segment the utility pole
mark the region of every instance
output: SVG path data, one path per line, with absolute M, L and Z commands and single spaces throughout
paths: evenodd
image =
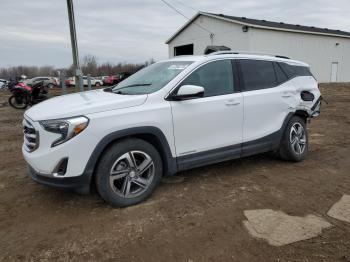
M 78 49 L 76 33 L 75 24 L 74 13 L 73 4 L 73 0 L 67 0 L 67 5 L 69 21 L 70 31 L 71 43 L 73 60 L 73 64 L 75 75 L 75 91 L 79 90 L 80 88 L 80 91 L 83 91 L 83 86 L 80 86 L 80 81 L 78 79 L 82 77 L 82 73 L 79 64 L 79 60 Z

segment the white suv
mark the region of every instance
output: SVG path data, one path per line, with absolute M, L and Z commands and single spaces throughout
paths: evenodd
M 95 77 L 90 77 L 92 87 L 93 86 L 94 86 L 98 87 L 103 86 L 103 81 L 101 79 L 93 78 Z M 66 80 L 65 84 L 69 86 L 75 86 L 75 77 L 71 77 Z M 83 76 L 83 84 L 84 86 L 88 86 L 88 78 L 87 76 Z
M 218 52 L 205 56 L 184 56 L 153 64 L 131 76 L 114 87 L 62 96 L 50 99 L 35 106 L 25 112 L 23 123 L 24 129 L 24 142 L 22 150 L 32 178 L 39 183 L 65 189 L 71 189 L 83 193 L 89 192 L 90 186 L 94 184 L 102 198 L 113 206 L 126 206 L 136 204 L 150 196 L 163 175 L 173 175 L 179 171 L 264 152 L 275 151 L 284 159 L 295 161 L 303 161 L 308 151 L 307 119 L 319 115 L 321 97 L 317 82 L 312 75 L 307 64 L 278 56 L 223 52 Z

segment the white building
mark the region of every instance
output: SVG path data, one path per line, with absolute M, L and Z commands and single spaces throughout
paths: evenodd
M 246 18 L 199 12 L 173 35 L 167 41 L 169 48 L 169 56 L 172 57 L 178 55 L 197 55 L 204 54 L 205 49 L 209 46 L 225 46 L 235 51 L 243 51 L 263 53 L 287 56 L 291 58 L 303 61 L 311 65 L 311 70 L 319 82 L 350 82 L 350 32 L 313 27 L 260 20 Z

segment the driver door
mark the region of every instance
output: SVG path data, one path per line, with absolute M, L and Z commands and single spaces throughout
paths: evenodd
M 213 162 L 217 162 L 233 158 L 241 153 L 243 115 L 243 99 L 241 93 L 237 91 L 237 85 L 233 73 L 233 64 L 230 59 L 213 61 L 201 66 L 189 75 L 180 85 L 195 85 L 204 87 L 204 97 L 180 101 L 171 101 L 174 130 L 176 153 L 179 160 L 183 159 L 187 163 L 183 163 L 187 168 L 197 166 L 202 162 L 208 163 Z

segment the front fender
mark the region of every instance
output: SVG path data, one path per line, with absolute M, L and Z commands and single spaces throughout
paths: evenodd
M 159 144 L 161 148 L 157 148 L 162 158 L 165 165 L 165 175 L 174 175 L 177 171 L 177 164 L 176 159 L 172 157 L 171 151 L 167 140 L 165 136 L 162 131 L 158 128 L 150 126 L 144 126 L 142 127 L 138 127 L 121 130 L 111 133 L 105 136 L 97 145 L 93 151 L 89 159 L 84 171 L 84 175 L 89 177 L 90 183 L 95 170 L 97 164 L 100 157 L 106 148 L 112 143 L 117 140 L 133 136 L 151 135 L 157 139 Z

